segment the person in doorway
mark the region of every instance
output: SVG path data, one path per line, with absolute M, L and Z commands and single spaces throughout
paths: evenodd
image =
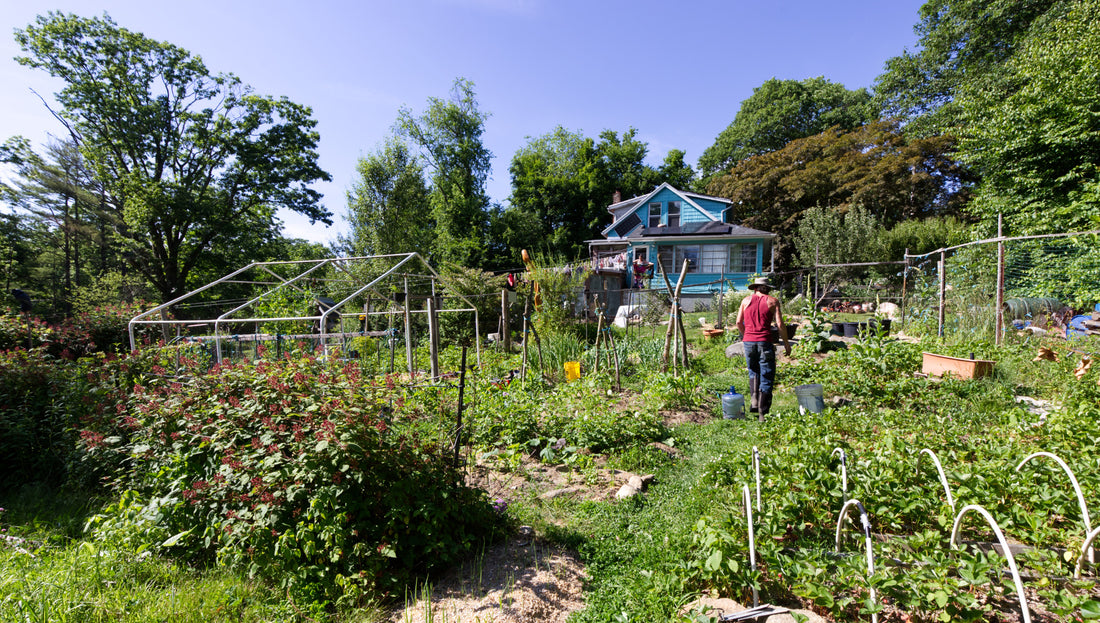
M 635 256 L 634 262 L 632 267 L 633 277 L 633 289 L 643 289 L 645 285 L 644 281 L 652 268 L 652 264 L 651 264 L 639 256 Z
M 777 339 L 773 327 L 778 329 L 778 337 L 782 339 L 786 356 L 790 356 L 791 348 L 778 299 L 769 294 L 772 287 L 767 277 L 759 277 L 747 286 L 753 293 L 742 301 L 736 317 L 736 325 L 742 336 L 745 356 L 749 372 L 750 411 L 758 414 L 759 421 L 763 422 L 771 407 L 776 365 L 775 346 Z

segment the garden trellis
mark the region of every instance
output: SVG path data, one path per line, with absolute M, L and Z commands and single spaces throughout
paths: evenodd
M 136 328 L 143 326 L 161 327 L 166 342 L 201 345 L 212 349 L 212 359 L 220 364 L 233 348 L 250 343 L 258 356 L 262 345 L 273 344 L 278 352 L 285 343 L 308 342 L 327 356 L 356 354 L 355 340 L 388 338 L 391 352 L 399 336 L 404 338 L 408 373 L 415 374 L 413 320 L 426 316 L 427 339 L 431 353 L 431 377 L 438 378 L 439 314 L 472 314 L 477 361 L 480 367 L 480 329 L 477 309 L 466 297 L 451 290 L 446 281 L 417 253 L 396 254 L 293 261 L 254 262 L 177 298 L 139 314 L 128 323 L 131 349 L 137 349 Z M 389 328 L 371 332 L 374 319 L 381 319 Z M 172 317 L 176 312 L 189 318 Z

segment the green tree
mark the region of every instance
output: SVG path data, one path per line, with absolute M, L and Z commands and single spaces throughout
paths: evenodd
M 1100 33 L 1100 4 L 1094 0 L 1078 3 L 1064 15 L 1035 27 L 1003 67 L 1004 81 L 1016 85 L 1010 95 L 967 86 L 957 101 L 963 129 L 960 150 L 963 159 L 982 175 L 983 181 L 970 208 L 972 213 L 985 221 L 987 234 L 993 232 L 998 212 L 1003 214 L 1012 234 L 1045 233 L 1091 229 L 1100 225 Z
M 956 99 L 962 88 L 987 90 L 994 99 L 1006 95 L 1013 87 L 1001 79 L 1004 65 L 1015 53 L 1022 41 L 1030 37 L 1033 26 L 1057 17 L 1076 0 L 929 0 L 920 9 L 920 20 L 914 29 L 919 38 L 918 49 L 888 60 L 885 72 L 877 79 L 874 89 L 876 103 L 883 117 L 902 119 L 906 124 L 906 132 L 918 136 L 928 136 L 954 132 L 963 125 Z
M 571 132 L 559 126 L 549 134 L 532 139 L 513 156 L 510 172 L 512 181 L 512 192 L 509 200 L 510 206 L 501 217 L 501 234 L 506 236 L 515 253 L 522 248 L 547 252 L 574 259 L 587 253 L 585 241 L 594 237 L 607 216 L 606 207 L 610 202 L 610 194 L 606 196 L 608 183 L 604 178 L 602 163 L 594 141 L 578 132 Z
M 700 173 L 705 179 L 728 170 L 738 162 L 747 158 L 780 149 L 792 140 L 815 135 L 835 125 L 842 130 L 850 130 L 875 118 L 869 93 L 864 89 L 848 90 L 841 84 L 830 82 L 822 76 L 799 81 L 771 79 L 755 89 L 752 95 L 743 102 L 732 123 L 719 134 L 714 144 L 705 150 L 699 160 Z
M 653 169 L 645 164 L 645 159 L 648 153 L 648 144 L 636 138 L 637 132 L 636 128 L 630 128 L 621 135 L 612 130 L 604 130 L 600 135 L 600 139 L 596 146 L 597 154 L 602 167 L 603 187 L 597 189 L 597 201 L 603 203 L 602 209 L 610 204 L 614 191 L 619 191 L 624 199 L 648 193 L 655 185 L 656 177 Z
M 284 207 L 330 225 L 330 213 L 319 205 L 320 194 L 308 185 L 331 177 L 317 166 L 317 136 L 310 109 L 287 100 L 258 96 L 232 74 L 212 75 L 201 59 L 178 47 L 123 29 L 108 17 L 93 18 L 51 12 L 15 35 L 26 56 L 16 59 L 23 65 L 43 70 L 65 83 L 56 97 L 62 108 L 57 112 L 103 188 L 107 204 L 116 216 L 115 234 L 124 247 L 131 265 L 151 282 L 165 300 L 187 291 L 189 278 L 198 264 L 217 255 L 225 240 L 256 234 L 261 237 L 277 230 L 276 208 Z
M 449 100 L 430 97 L 427 110 L 417 118 L 407 107 L 400 111 L 397 126 L 401 133 L 419 147 L 431 173 L 431 215 L 435 226 L 432 262 L 451 262 L 470 267 L 480 267 L 487 261 L 486 246 L 490 218 L 489 201 L 485 187 L 492 155 L 481 140 L 488 114 L 479 110 L 473 83 L 459 77 L 454 82 Z M 426 222 L 421 227 L 430 227 L 432 223 Z
M 672 149 L 667 154 L 661 166 L 656 169 L 656 177 L 654 186 L 667 183 L 680 190 L 691 190 L 696 180 L 696 174 L 693 168 L 684 161 L 685 152 L 678 149 Z
M 392 138 L 374 153 L 360 159 L 357 166 L 358 179 L 347 193 L 348 211 L 346 218 L 350 226 L 349 235 L 340 237 L 340 246 L 349 255 L 375 255 L 416 252 L 427 258 L 431 256 L 433 228 L 426 226 L 431 214 L 430 194 L 424 179 L 423 169 L 404 143 Z
M 896 125 L 876 121 L 849 132 L 832 129 L 817 135 L 793 141 L 781 149 L 741 161 L 728 173 L 712 179 L 707 189 L 710 194 L 732 199 L 734 207 L 729 219 L 747 226 L 780 234 L 781 241 L 792 240 L 804 211 L 821 206 L 842 213 L 857 205 L 869 210 L 879 222 L 888 227 L 906 219 L 958 213 L 968 198 L 971 180 L 953 156 L 954 140 L 949 137 L 908 139 L 901 135 Z M 786 267 L 793 258 L 789 242 L 782 242 L 776 247 L 778 265 Z

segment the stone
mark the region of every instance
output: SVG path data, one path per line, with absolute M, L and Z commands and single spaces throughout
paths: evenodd
M 634 496 L 638 494 L 639 490 L 629 484 L 624 484 L 618 491 L 615 495 L 616 498 L 621 500 L 629 498 Z
M 744 358 L 745 356 L 743 342 L 736 342 L 729 345 L 725 350 L 725 356 L 728 358 L 739 357 Z
M 644 490 L 644 484 L 641 478 L 636 475 L 632 475 L 628 480 L 628 485 L 639 491 Z

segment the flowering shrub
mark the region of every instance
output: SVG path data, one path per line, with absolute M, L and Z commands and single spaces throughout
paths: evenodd
M 412 573 L 455 562 L 486 536 L 498 520 L 484 493 L 463 487 L 448 458 L 447 448 L 404 426 L 405 407 L 392 381 L 362 378 L 358 364 L 337 365 L 311 358 L 225 365 L 183 383 L 151 376 L 134 385 L 126 403 L 88 424 L 79 436 L 90 458 L 118 468 L 112 484 L 126 500 L 93 521 L 101 534 L 117 534 L 128 526 L 151 535 L 174 534 L 160 545 L 196 560 L 211 558 L 272 580 L 308 600 L 355 599 L 366 591 L 393 591 Z
M 0 315 L 0 350 L 42 348 L 51 356 L 64 359 L 73 359 L 97 352 L 116 352 L 129 350 L 128 322 L 143 309 L 140 303 L 98 307 L 78 314 L 52 325 L 32 316 L 10 314 Z M 144 327 L 143 334 L 151 334 L 150 329 Z

